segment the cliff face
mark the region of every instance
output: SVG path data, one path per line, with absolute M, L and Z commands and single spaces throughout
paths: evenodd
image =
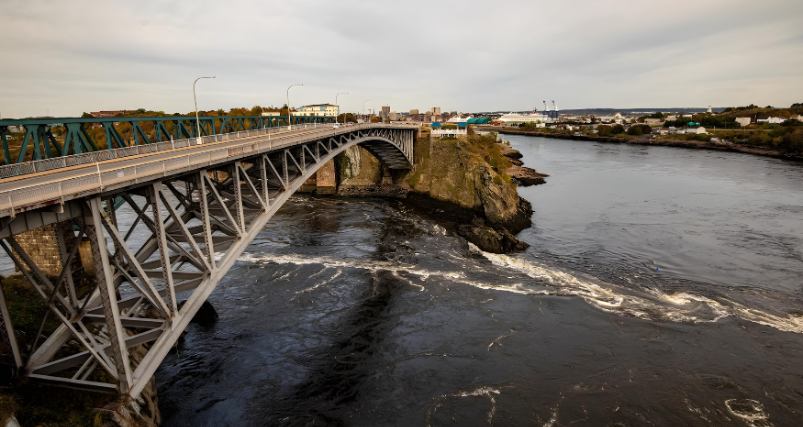
M 472 213 L 473 219 L 456 227 L 456 231 L 484 250 L 498 253 L 526 248 L 526 244 L 518 241 L 512 234 L 531 225 L 532 210 L 529 203 L 519 197 L 514 180 L 504 172 L 515 166 L 502 153 L 495 136 L 472 135 L 466 140 L 445 139 L 432 141 L 426 134 L 415 141 L 414 168 L 408 171 L 389 171 L 370 152 L 355 146 L 335 159 L 339 174 L 338 195 L 379 195 L 404 197 L 411 193 L 433 199 Z

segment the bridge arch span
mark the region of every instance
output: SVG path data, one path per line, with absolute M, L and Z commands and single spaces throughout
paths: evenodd
M 110 180 L 97 191 L 84 191 L 84 196 L 65 201 L 58 209 L 43 202 L 0 223 L 0 245 L 33 285 L 62 325 L 41 343 L 35 343 L 29 355 L 15 354 L 18 368 L 32 380 L 78 389 L 138 396 L 210 293 L 274 214 L 323 165 L 352 146 L 363 146 L 391 169 L 410 169 L 416 128 L 396 126 L 356 126 L 352 129 L 311 130 L 289 134 L 280 139 L 274 135 L 212 147 L 202 145 L 197 148 L 219 158 L 194 166 L 189 156 L 183 169 L 177 166 L 171 174 L 166 164 L 177 163 L 176 156 L 164 158 L 163 173 L 141 181 Z M 26 224 L 38 226 L 53 224 L 64 267 L 57 280 L 47 277 L 13 236 L 26 229 Z M 82 239 L 91 244 L 96 286 L 89 290 L 77 290 L 70 269 Z M 144 345 L 148 352 L 142 360 L 132 360 L 128 349 Z M 76 342 L 83 350 L 66 352 L 61 350 L 75 347 Z M 0 308 L 6 310 L 0 290 Z M 14 339 L 13 329 L 3 337 Z

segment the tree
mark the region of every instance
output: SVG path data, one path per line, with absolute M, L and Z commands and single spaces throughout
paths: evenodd
M 615 135 L 618 134 L 624 133 L 624 128 L 622 125 L 618 124 L 614 126 L 613 126 L 611 130 L 611 133 Z
M 648 125 L 644 124 L 638 124 L 640 125 L 635 125 L 630 127 L 627 132 L 629 135 L 640 136 L 644 134 L 649 134 L 652 132 L 652 128 Z
M 253 116 L 261 116 L 263 109 L 262 107 L 258 105 L 254 105 L 250 110 L 248 115 Z
M 357 121 L 356 117 L 352 114 L 350 113 L 342 113 L 344 114 L 340 114 L 337 118 L 338 123 L 356 122 Z

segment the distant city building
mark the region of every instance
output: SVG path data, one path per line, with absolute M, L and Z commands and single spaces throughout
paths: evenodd
M 685 133 L 687 134 L 705 134 L 707 133 L 705 128 L 701 126 L 699 127 L 686 128 Z
M 409 114 L 412 115 L 417 115 L 419 114 L 419 110 L 417 109 L 414 109 L 410 110 Z
M 527 123 L 532 122 L 553 121 L 555 118 L 544 118 L 542 114 L 524 114 L 514 113 L 510 112 L 512 113 L 501 115 L 498 119 L 498 121 L 506 123 Z M 457 116 L 449 121 L 462 121 L 465 119 L 461 119 Z M 472 118 L 469 116 L 468 121 Z
M 457 128 L 449 129 L 443 128 L 441 124 L 437 122 L 433 122 L 431 126 L 431 130 L 430 134 L 432 139 L 436 139 L 448 137 L 452 138 L 456 138 L 460 136 L 467 136 L 467 122 L 459 122 L 456 127 Z
M 751 118 L 749 117 L 739 117 L 734 120 L 738 123 L 743 127 L 748 125 L 751 124 Z
M 441 115 L 441 108 L 439 107 L 433 107 L 432 110 L 433 115 Z
M 297 112 L 293 112 L 293 116 L 334 116 L 338 115 L 338 106 L 326 103 L 327 104 L 314 104 L 301 107 Z
M 106 111 L 90 112 L 90 116 L 91 115 L 96 118 L 102 118 L 113 117 L 119 114 L 126 114 L 132 111 L 130 110 L 116 110 L 114 111 Z
M 786 119 L 781 117 L 769 117 L 767 118 L 759 119 L 755 120 L 758 122 L 774 124 L 780 124 L 787 120 Z
M 388 106 L 382 106 L 380 111 L 379 116 L 381 119 L 385 119 L 390 117 L 390 107 Z
M 261 115 L 264 116 L 280 116 L 281 113 L 277 111 L 275 112 L 262 112 Z

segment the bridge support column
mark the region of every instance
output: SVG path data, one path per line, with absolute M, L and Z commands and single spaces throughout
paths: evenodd
M 109 339 L 117 373 L 117 384 L 118 392 L 122 395 L 127 395 L 130 387 L 133 383 L 127 348 L 125 344 L 126 335 L 121 323 L 120 314 L 117 302 L 116 289 L 113 280 L 106 240 L 102 232 L 102 205 L 100 196 L 89 200 L 89 208 L 85 220 L 87 224 L 87 231 L 93 251 L 93 257 L 95 261 L 96 278 Z
M 13 358 L 13 366 L 17 369 L 22 368 L 22 361 L 17 342 L 14 330 L 12 326 L 11 320 L 2 286 L 0 286 L 0 349 L 2 352 L 3 356 L 11 355 Z
M 327 195 L 336 194 L 337 186 L 334 160 L 330 160 L 323 165 L 316 173 L 317 177 L 317 194 L 322 195 Z

